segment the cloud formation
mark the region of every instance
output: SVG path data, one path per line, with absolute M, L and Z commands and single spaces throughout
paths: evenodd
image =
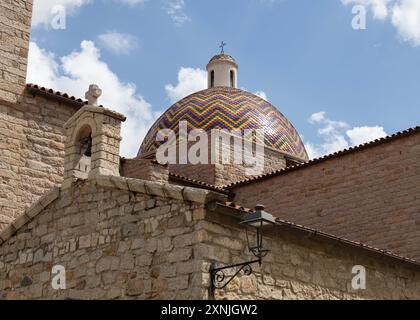
M 383 127 L 378 126 L 368 127 L 370 126 L 355 127 L 351 128 L 346 122 L 332 120 L 328 118 L 325 112 L 319 112 L 312 114 L 308 121 L 310 123 L 318 126 L 318 134 L 322 141 L 321 143 L 317 143 L 308 142 L 304 144 L 311 159 L 336 152 L 347 148 L 351 146 L 355 146 L 387 136 L 387 134 Z
M 363 5 L 372 10 L 375 19 L 384 20 L 388 19 L 394 26 L 397 29 L 398 33 L 403 40 L 409 42 L 414 46 L 420 46 L 420 0 L 340 0 L 345 5 L 357 5 L 355 4 Z
M 102 34 L 98 36 L 99 41 L 99 45 L 110 51 L 112 53 L 116 55 L 128 55 L 132 50 L 138 46 L 138 39 L 134 36 L 129 34 L 116 32 L 117 31 L 111 31 Z
M 166 0 L 165 7 L 165 9 L 167 13 L 171 18 L 175 24 L 176 26 L 180 27 L 186 22 L 191 21 L 191 19 L 185 12 L 185 1 L 183 0 Z
M 178 83 L 175 85 L 169 84 L 165 86 L 166 92 L 171 102 L 174 103 L 191 94 L 198 91 L 203 90 L 207 88 L 207 72 L 204 70 L 199 68 L 195 68 L 181 67 L 178 73 Z
M 265 100 L 268 100 L 267 94 L 263 91 L 258 91 L 254 93 L 256 95 Z
M 167 84 L 165 87 L 166 93 L 171 103 L 175 103 L 187 96 L 198 91 L 205 90 L 208 86 L 207 71 L 200 68 L 181 67 L 178 73 L 178 78 L 177 76 L 178 83 L 175 85 L 171 84 Z M 253 93 L 263 99 L 268 100 L 267 94 L 263 91 L 260 90 Z M 241 87 L 241 90 L 247 91 L 246 88 Z
M 79 49 L 65 56 L 58 58 L 52 53 L 41 48 L 34 42 L 30 43 L 29 59 L 27 81 L 68 93 L 78 97 L 83 97 L 90 84 L 94 83 L 100 86 L 104 94 L 99 98 L 99 103 L 104 105 L 127 116 L 127 121 L 123 124 L 122 133 L 123 140 L 121 146 L 121 155 L 131 157 L 136 155 L 141 142 L 154 120 L 151 105 L 138 93 L 135 84 L 122 82 L 101 58 L 99 50 L 92 41 L 83 41 Z
M 54 9 L 58 7 L 61 7 L 65 9 L 66 13 L 71 15 L 81 7 L 93 1 L 91 0 L 34 0 L 32 23 L 33 27 L 43 26 L 49 28 L 54 17 L 57 13 Z

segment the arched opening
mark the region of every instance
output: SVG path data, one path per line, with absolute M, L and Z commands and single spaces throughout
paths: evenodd
M 230 72 L 230 85 L 233 89 L 235 86 L 235 72 L 236 71 L 232 70 Z
M 76 137 L 75 145 L 77 152 L 77 156 L 75 160 L 74 167 L 75 172 L 77 177 L 81 179 L 87 179 L 89 173 L 91 169 L 92 142 L 92 128 L 88 125 L 84 125 L 86 126 L 81 127 Z
M 210 74 L 210 88 L 213 88 L 215 84 L 215 73 L 213 69 Z

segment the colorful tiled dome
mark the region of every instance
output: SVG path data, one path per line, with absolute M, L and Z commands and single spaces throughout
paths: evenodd
M 272 148 L 304 160 L 308 159 L 307 153 L 300 137 L 296 130 L 287 118 L 272 105 L 263 99 L 251 93 L 234 88 L 224 87 L 217 87 L 195 93 L 181 100 L 169 108 L 155 123 L 147 134 L 139 151 L 138 156 L 145 156 L 151 154 L 160 146 L 161 142 L 156 141 L 157 132 L 162 129 L 172 129 L 177 133 L 180 121 L 187 121 L 189 130 L 196 128 L 203 129 L 208 132 L 212 129 L 243 130 L 248 129 L 263 129 L 265 134 L 265 145 Z

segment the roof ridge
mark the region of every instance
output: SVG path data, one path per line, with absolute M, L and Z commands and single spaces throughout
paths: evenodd
M 143 180 L 117 176 L 97 175 L 91 180 L 82 180 L 95 183 L 98 186 L 105 188 L 113 188 L 127 191 L 135 193 L 140 193 L 178 200 L 194 202 L 200 204 L 205 204 L 212 201 L 221 201 L 227 199 L 226 195 L 209 190 L 205 190 L 196 188 L 165 184 L 163 183 Z M 19 230 L 39 214 L 54 201 L 60 197 L 62 191 L 62 187 L 54 187 L 35 202 L 10 224 L 4 230 L 0 231 L 0 246 L 9 239 Z
M 62 100 L 66 100 L 71 103 L 80 106 L 80 107 L 87 104 L 87 101 L 68 94 L 63 92 L 57 91 L 53 89 L 42 86 L 35 84 L 29 83 L 25 85 L 28 91 L 28 92 L 33 94 L 40 93 L 43 95 L 54 98 Z
M 176 173 L 171 172 L 170 171 L 169 176 L 179 180 L 187 182 L 193 184 L 199 185 L 207 188 L 213 191 L 221 192 L 226 193 L 230 193 L 230 191 L 221 187 L 210 184 L 203 181 L 198 180 L 187 177 Z
M 277 217 L 276 220 L 277 224 L 305 232 L 312 234 L 310 235 L 318 236 L 332 240 L 366 250 L 374 252 L 383 256 L 386 256 L 390 258 L 416 265 L 418 267 L 420 267 L 420 261 L 415 260 L 407 257 L 402 256 L 391 251 L 381 249 L 368 245 L 364 243 L 355 241 L 316 229 L 299 224 L 283 219 Z M 232 202 L 226 202 L 224 203 L 216 203 L 219 205 L 235 210 L 240 211 L 246 214 L 253 212 L 254 210 L 247 208 L 243 207 Z

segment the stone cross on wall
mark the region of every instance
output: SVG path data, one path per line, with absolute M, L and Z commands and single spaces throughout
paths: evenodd
M 86 92 L 85 97 L 88 101 L 88 104 L 92 106 L 97 106 L 98 99 L 102 94 L 102 90 L 97 85 L 93 84 L 92 83 L 89 87 L 89 90 Z

